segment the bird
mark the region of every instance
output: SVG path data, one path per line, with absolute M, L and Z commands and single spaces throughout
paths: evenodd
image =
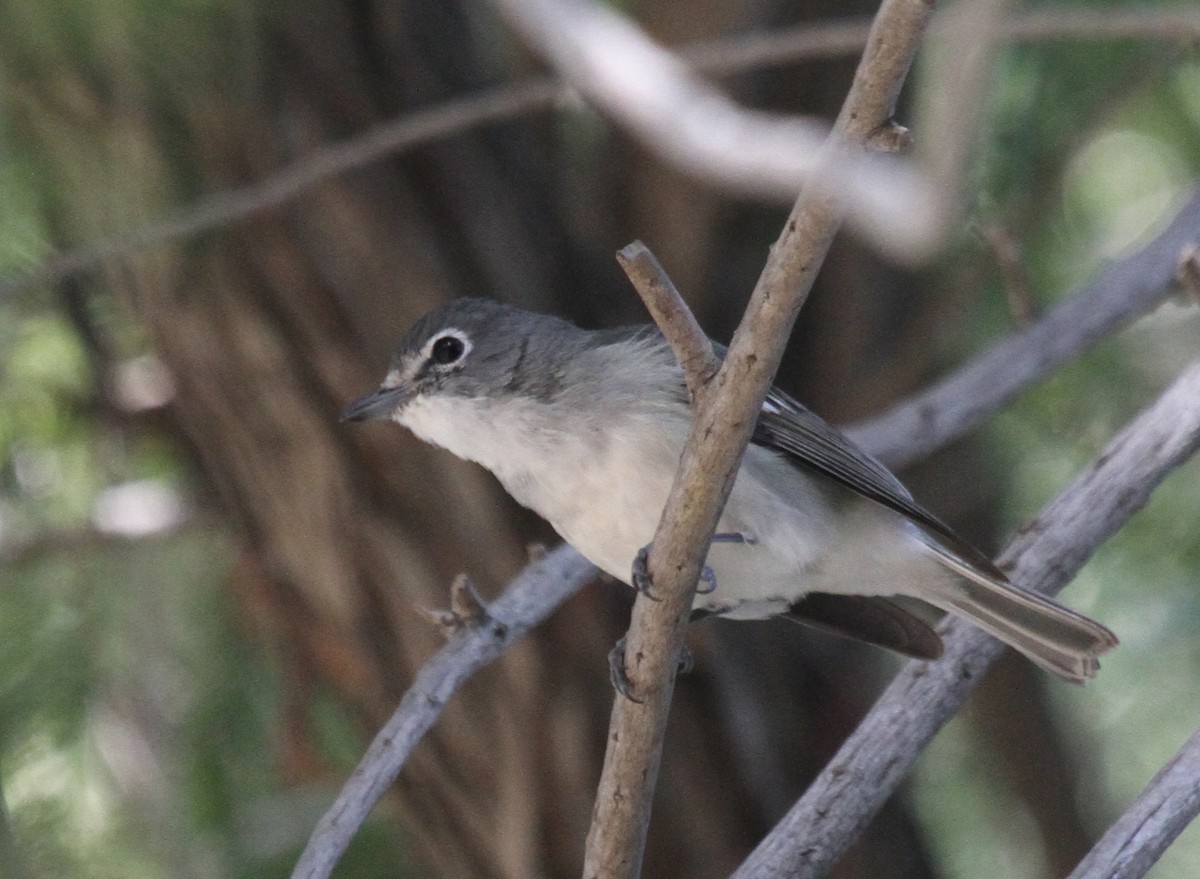
M 656 530 L 690 429 L 691 413 L 684 374 L 663 334 L 653 324 L 604 330 L 584 330 L 565 320 L 488 299 L 465 297 L 443 303 L 418 320 L 398 344 L 379 389 L 347 405 L 342 421 L 394 420 L 422 440 L 489 469 L 513 498 L 545 519 L 566 542 L 613 579 L 644 588 L 632 571 Z M 942 640 L 932 625 L 903 605 L 911 598 L 966 619 L 1061 679 L 1082 684 L 1099 670 L 1099 656 L 1117 645 L 1117 637 L 1103 625 L 1043 595 L 1018 587 L 988 558 L 915 500 L 897 477 L 843 434 L 781 390 L 769 389 L 709 549 L 691 615 L 756 620 L 780 616 L 930 661 L 942 655 Z

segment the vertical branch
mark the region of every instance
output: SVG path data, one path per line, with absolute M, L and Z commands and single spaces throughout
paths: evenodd
M 626 643 L 626 670 L 638 701 L 617 697 L 610 723 L 609 742 L 585 855 L 584 877 L 634 877 L 639 875 L 674 679 L 695 588 L 706 552 L 747 443 L 794 322 L 843 217 L 838 195 L 810 182 L 797 201 L 757 283 L 746 314 L 709 392 L 698 399 L 692 428 L 675 481 L 648 555 L 647 566 L 658 601 L 637 598 Z M 889 127 L 896 100 L 933 10 L 924 0 L 885 0 L 873 25 L 866 52 L 833 133 L 817 164 L 829 168 L 844 155 L 854 155 Z

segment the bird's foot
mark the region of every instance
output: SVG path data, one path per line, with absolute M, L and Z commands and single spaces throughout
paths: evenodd
M 653 581 L 648 566 L 648 546 L 641 548 L 635 557 L 632 567 L 631 582 L 634 588 L 642 595 L 655 602 L 662 601 L 659 597 L 653 593 Z
M 609 670 L 611 683 L 615 691 L 628 700 L 640 705 L 643 701 L 635 697 L 632 693 L 632 683 L 627 673 L 625 661 L 626 645 L 626 640 L 623 635 L 616 643 L 608 655 Z
M 710 566 L 706 565 L 701 570 L 697 585 L 697 594 L 703 595 L 710 594 L 716 590 L 718 584 L 715 573 Z
M 628 700 L 641 705 L 643 701 L 632 694 L 632 682 L 628 676 L 626 664 L 626 640 L 623 636 L 616 643 L 608 655 L 610 681 L 615 691 Z M 694 657 L 688 646 L 682 646 L 676 674 L 687 674 L 694 668 Z

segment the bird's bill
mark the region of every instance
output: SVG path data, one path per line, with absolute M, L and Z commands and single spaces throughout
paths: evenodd
M 351 403 L 341 412 L 340 421 L 366 421 L 390 419 L 397 409 L 407 402 L 410 395 L 407 389 L 402 387 L 382 388 Z

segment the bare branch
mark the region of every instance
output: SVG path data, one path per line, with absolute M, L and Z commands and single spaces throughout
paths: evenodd
M 798 199 L 758 281 L 746 313 L 709 393 L 699 401 L 680 466 L 646 561 L 659 602 L 638 596 L 626 642 L 626 668 L 639 702 L 617 697 L 610 722 L 609 745 L 586 849 L 584 871 L 586 877 L 633 877 L 639 874 L 677 662 L 701 565 L 751 432 L 796 317 L 842 218 L 835 199 L 824 186 L 808 185 Z M 876 18 L 868 48 L 829 143 L 817 160 L 820 169 L 854 151 L 890 119 L 895 101 L 929 19 L 932 6 L 919 0 L 885 0 Z
M 293 879 L 326 879 L 379 798 L 395 779 L 413 747 L 438 718 L 449 699 L 474 672 L 495 660 L 556 608 L 560 603 L 596 576 L 597 569 L 564 544 L 528 566 L 496 601 L 486 608 L 486 620 L 461 629 L 423 666 L 387 724 L 381 729 L 332 806 L 318 824 L 292 874 Z
M 649 249 L 641 241 L 636 241 L 617 252 L 617 258 L 656 323 L 663 332 L 683 370 L 692 400 L 697 402 L 706 393 L 707 385 L 719 368 L 720 362 L 713 350 L 712 344 L 682 299 L 670 278 Z
M 1102 12 L 1080 8 L 1045 8 L 1028 11 L 1008 22 L 1005 27 L 1007 37 L 1013 41 L 1029 42 L 1065 39 L 1109 40 L 1120 39 L 1160 40 L 1167 42 L 1190 42 L 1200 35 L 1200 9 L 1193 5 L 1181 5 L 1173 7 L 1151 8 L 1109 9 Z
M 819 877 L 826 873 L 902 781 L 918 754 L 960 705 L 1004 647 L 995 639 L 957 619 L 943 626 L 946 653 L 937 663 L 909 662 L 811 787 L 735 873 L 735 879 L 766 879 L 770 877 Z M 1143 506 L 1156 486 L 1200 446 L 1200 361 L 1187 369 L 1157 400 L 1111 441 L 1089 469 L 1015 536 L 998 561 L 1024 587 L 1051 594 L 1067 584 L 1093 552 Z
M 123 257 L 179 239 L 192 237 L 248 218 L 284 204 L 321 181 L 406 149 L 460 132 L 466 128 L 508 118 L 550 105 L 563 91 L 557 83 L 544 78 L 441 104 L 431 109 L 408 114 L 341 143 L 318 149 L 255 185 L 218 192 L 126 236 L 98 241 L 83 249 L 56 256 L 28 272 L 12 275 L 0 280 L 0 296 L 12 295 L 40 286 L 49 286 L 77 274 L 96 268 L 109 259 Z
M 1197 731 L 1151 781 L 1125 812 L 1070 875 L 1069 879 L 1141 879 L 1181 832 L 1200 812 L 1200 731 Z
M 1083 350 L 1161 304 L 1171 294 L 1183 251 L 1200 243 L 1200 195 L 1198 191 L 1160 235 L 1136 253 L 1111 265 L 1088 285 L 1026 329 L 1014 333 L 946 379 L 906 399 L 887 412 L 846 431 L 854 441 L 891 466 L 900 468 L 927 455 L 937 448 L 968 432 L 1031 384 L 1066 363 Z
M 730 75 L 750 69 L 761 69 L 817 59 L 857 54 L 864 49 L 871 24 L 871 18 L 864 16 L 821 22 L 810 22 L 763 32 L 740 34 L 682 48 L 679 53 L 697 70 L 713 75 Z M 1058 40 L 1097 40 L 1132 39 L 1187 43 L 1200 36 L 1200 8 L 1182 5 L 1162 8 L 1140 8 L 1128 12 L 1116 9 L 1035 9 L 1022 11 L 999 24 L 999 35 L 1008 41 L 1025 43 Z M 930 26 L 929 41 L 943 37 L 942 24 L 936 21 Z
M 826 187 L 826 200 L 836 195 L 850 221 L 879 247 L 897 258 L 913 259 L 932 251 L 944 229 L 946 217 L 937 212 L 944 203 L 937 191 L 918 176 L 910 164 L 886 159 L 858 150 L 840 152 L 835 162 L 821 149 L 827 135 L 824 124 L 811 119 L 744 109 L 690 71 L 680 58 L 655 44 L 631 22 L 606 5 L 580 0 L 493 0 L 509 21 L 587 101 L 612 118 L 660 158 L 710 184 L 763 197 L 794 199 L 800 187 L 818 180 Z M 881 33 L 873 47 L 868 41 L 868 52 L 883 57 L 904 45 Z M 860 85 L 860 92 L 874 87 L 874 80 Z M 855 142 L 868 145 L 873 138 L 864 136 Z M 873 128 L 884 128 L 888 120 L 878 120 Z

